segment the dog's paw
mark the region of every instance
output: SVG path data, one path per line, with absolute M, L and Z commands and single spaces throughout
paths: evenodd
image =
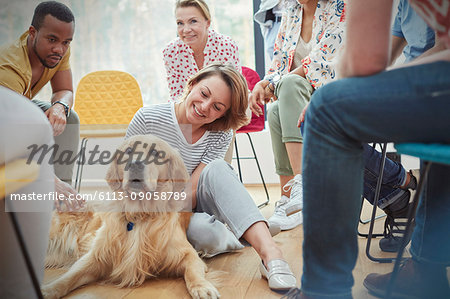
M 192 287 L 189 291 L 190 294 L 192 298 L 197 299 L 216 299 L 220 298 L 220 295 L 218 291 L 210 282 L 206 281 L 201 284 L 196 285 Z

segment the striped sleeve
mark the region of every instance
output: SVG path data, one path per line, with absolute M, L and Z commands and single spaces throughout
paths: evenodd
M 201 161 L 202 163 L 207 164 L 217 159 L 223 159 L 231 143 L 232 138 L 233 134 L 231 130 L 227 132 L 214 132 L 215 134 L 211 134 L 210 137 L 217 139 L 210 142 Z

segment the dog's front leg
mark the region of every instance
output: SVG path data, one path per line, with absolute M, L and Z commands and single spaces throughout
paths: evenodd
M 184 277 L 186 284 L 188 290 L 193 299 L 216 299 L 221 297 L 218 291 L 211 282 L 208 281 L 205 276 L 206 275 L 207 267 L 205 263 L 201 259 L 196 252 L 193 248 L 187 252 L 184 258 L 181 262 L 181 270 L 184 270 Z
M 68 271 L 60 277 L 54 281 L 42 287 L 42 292 L 45 298 L 53 299 L 54 298 L 60 298 L 64 296 L 73 290 L 81 286 L 97 280 L 101 275 L 100 267 L 93 257 L 94 255 L 92 251 L 89 251 L 76 262 L 72 265 Z

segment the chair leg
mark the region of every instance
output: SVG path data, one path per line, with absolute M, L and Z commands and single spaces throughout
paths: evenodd
M 269 201 L 270 201 L 269 196 L 269 194 L 264 180 L 263 176 L 258 159 L 253 145 L 251 137 L 249 133 L 246 133 L 246 136 L 247 134 L 251 146 L 255 161 L 256 161 L 257 167 L 261 178 L 266 195 L 267 200 L 263 203 L 259 205 L 258 204 L 258 208 L 264 207 L 264 206 L 268 205 Z
M 234 141 L 236 156 L 237 163 L 238 167 L 239 178 L 241 182 L 242 183 L 243 183 L 241 170 L 240 163 L 238 148 L 237 143 L 237 135 Z
M 377 181 L 377 184 L 375 192 L 375 196 L 373 204 L 371 219 L 370 225 L 367 238 L 366 249 L 366 255 L 370 260 L 382 263 L 391 263 L 395 258 L 381 258 L 373 257 L 370 252 L 370 247 L 372 239 L 375 235 L 374 236 L 373 231 L 375 220 L 375 216 L 378 204 L 384 171 L 387 147 L 387 143 L 382 144 L 382 158 L 380 163 L 379 174 Z
M 78 157 L 77 166 L 77 171 L 75 180 L 74 189 L 78 192 L 80 191 L 81 181 L 83 169 L 84 164 L 86 159 L 85 154 L 88 139 L 87 138 L 83 138 L 81 143 L 80 150 L 80 156 Z
M 419 201 L 421 192 L 422 192 L 432 163 L 427 161 L 423 161 L 423 167 L 421 167 L 420 179 L 417 188 L 416 192 L 414 196 L 413 203 L 408 211 L 408 218 L 406 226 L 405 233 L 402 239 L 401 245 L 398 251 L 393 270 L 388 286 L 386 293 L 386 298 L 390 298 L 394 284 L 398 274 L 400 264 L 404 250 L 409 241 L 409 238 L 413 230 L 412 219 L 414 218 Z

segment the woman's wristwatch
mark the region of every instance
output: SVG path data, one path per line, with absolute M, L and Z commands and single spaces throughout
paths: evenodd
M 273 93 L 275 92 L 275 89 L 278 83 L 281 79 L 281 77 L 278 73 L 268 78 L 269 83 L 268 86 L 269 90 Z

